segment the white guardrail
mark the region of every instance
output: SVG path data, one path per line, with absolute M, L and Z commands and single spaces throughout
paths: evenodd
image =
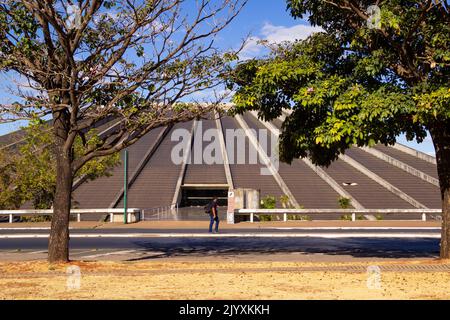
M 235 215 L 241 215 L 250 216 L 250 222 L 254 222 L 254 215 L 268 215 L 283 216 L 283 221 L 287 221 L 288 215 L 297 215 L 320 214 L 351 214 L 351 220 L 356 222 L 356 217 L 358 214 L 365 215 L 369 215 L 384 214 L 388 215 L 395 214 L 417 214 L 423 222 L 427 220 L 427 214 L 431 214 L 442 215 L 442 209 L 240 209 L 235 211 Z
M 250 216 L 250 222 L 254 222 L 255 215 L 268 215 L 283 216 L 283 221 L 287 221 L 288 215 L 330 214 L 342 215 L 347 214 L 351 214 L 351 220 L 356 221 L 357 214 L 366 215 L 370 215 L 383 214 L 387 215 L 398 214 L 405 214 L 418 215 L 422 221 L 427 221 L 427 215 L 442 215 L 442 209 L 240 209 L 235 211 L 234 215 L 237 216 L 239 215 Z M 108 214 L 111 222 L 119 222 L 123 221 L 124 208 L 109 208 L 107 209 L 71 209 L 71 215 L 77 215 L 77 221 L 80 222 L 82 214 Z M 15 216 L 49 216 L 53 214 L 53 209 L 43 210 L 30 209 L 28 210 L 0 210 L 0 216 L 9 216 L 9 222 L 12 223 Z M 142 209 L 134 208 L 129 208 L 127 211 L 127 222 L 133 222 L 146 219 Z M 178 211 L 176 206 L 175 210 Z
M 107 209 L 71 209 L 70 215 L 77 215 L 77 221 L 80 222 L 81 220 L 81 215 L 86 214 L 108 214 L 110 218 L 110 222 L 117 221 L 121 219 L 123 222 L 124 209 L 122 208 L 113 209 L 112 207 Z M 0 216 L 9 216 L 9 223 L 12 223 L 15 216 L 50 216 L 54 213 L 52 209 L 41 210 L 33 209 L 26 210 L 0 210 Z M 133 208 L 128 208 L 127 211 L 127 222 L 132 222 L 135 220 L 140 220 L 141 209 Z M 119 218 L 114 219 L 115 216 Z M 135 217 L 133 220 L 133 215 Z

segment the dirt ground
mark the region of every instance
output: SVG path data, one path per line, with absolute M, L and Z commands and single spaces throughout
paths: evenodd
M 449 267 L 450 261 L 425 260 L 415 261 L 407 261 L 363 263 L 305 263 L 283 262 L 151 262 L 73 262 L 69 264 L 50 265 L 43 261 L 23 262 L 0 262 L 0 299 L 257 299 L 450 299 L 450 272 L 437 270 L 441 267 Z M 380 275 L 366 272 L 366 268 L 372 265 L 378 266 L 382 269 Z M 71 273 L 66 270 L 71 266 L 79 267 L 80 274 L 79 278 L 76 271 Z

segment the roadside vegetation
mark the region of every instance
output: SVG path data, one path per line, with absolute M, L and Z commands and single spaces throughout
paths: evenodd
M 369 7 L 369 3 L 361 1 L 286 0 L 288 9 L 293 18 L 306 19 L 313 25 L 323 29 L 304 40 L 276 45 L 268 44 L 269 53 L 266 57 L 245 61 L 238 65 L 229 79 L 229 89 L 237 91 L 232 100 L 236 105 L 234 112 L 240 113 L 255 109 L 261 119 L 269 121 L 280 116 L 285 109 L 292 110 L 283 123 L 279 147 L 281 160 L 290 163 L 293 159 L 308 157 L 316 165 L 327 166 L 352 146 L 373 146 L 377 144 L 393 145 L 401 134 L 420 143 L 429 135 L 434 143 L 442 201 L 443 218 L 441 244 L 441 258 L 450 258 L 450 9 L 448 1 L 429 1 L 425 0 L 407 1 L 398 0 L 378 2 L 378 6 Z
M 22 128 L 23 138 L 13 146 L 0 148 L 0 210 L 9 210 L 18 209 L 27 202 L 34 209 L 47 209 L 52 208 L 56 190 L 56 158 L 53 146 L 54 138 L 50 124 L 35 119 L 27 126 Z M 89 181 L 104 176 L 110 176 L 112 168 L 120 164 L 120 155 L 116 153 L 111 155 L 94 159 L 82 167 L 75 176 L 75 180 Z M 97 130 L 91 130 L 83 135 L 87 142 L 91 144 L 98 140 Z M 50 221 L 50 216 L 24 217 L 24 221 Z M 79 136 L 74 143 L 74 152 L 78 153 L 82 148 L 83 142 Z

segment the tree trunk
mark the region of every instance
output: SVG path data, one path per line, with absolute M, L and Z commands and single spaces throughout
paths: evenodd
M 436 158 L 442 201 L 442 227 L 441 240 L 440 257 L 443 259 L 450 259 L 450 121 L 443 121 L 430 128 L 430 132 L 432 137 L 436 153 Z
M 72 156 L 71 151 L 67 151 L 64 147 L 67 137 L 67 115 L 62 111 L 54 114 L 54 121 L 53 125 L 54 129 L 55 139 L 56 173 L 56 187 L 55 196 L 53 204 L 53 212 L 48 250 L 48 261 L 52 263 L 57 262 L 69 262 L 69 220 L 71 203 L 72 181 Z

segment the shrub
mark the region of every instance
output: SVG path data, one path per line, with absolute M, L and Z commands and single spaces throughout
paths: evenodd
M 343 197 L 339 197 L 338 200 L 339 205 L 341 209 L 347 209 L 351 206 L 351 202 L 349 198 Z
M 51 216 L 47 215 L 38 215 L 34 216 L 25 216 L 21 217 L 21 222 L 46 222 L 51 221 Z
M 306 221 L 310 221 L 313 219 L 310 216 L 306 215 L 287 215 L 287 219 L 290 220 L 295 220 Z
M 261 199 L 261 208 L 264 209 L 275 209 L 276 205 L 276 198 L 273 196 L 268 195 L 268 196 L 265 197 Z
M 289 196 L 285 195 L 280 196 L 280 200 L 279 198 L 281 204 L 283 208 L 288 208 L 292 207 L 290 205 L 290 201 Z
M 274 217 L 270 215 L 260 215 L 258 217 L 260 222 L 261 221 L 273 221 L 273 219 Z
M 341 220 L 350 221 L 352 220 L 352 215 L 350 214 L 345 214 L 340 217 Z

